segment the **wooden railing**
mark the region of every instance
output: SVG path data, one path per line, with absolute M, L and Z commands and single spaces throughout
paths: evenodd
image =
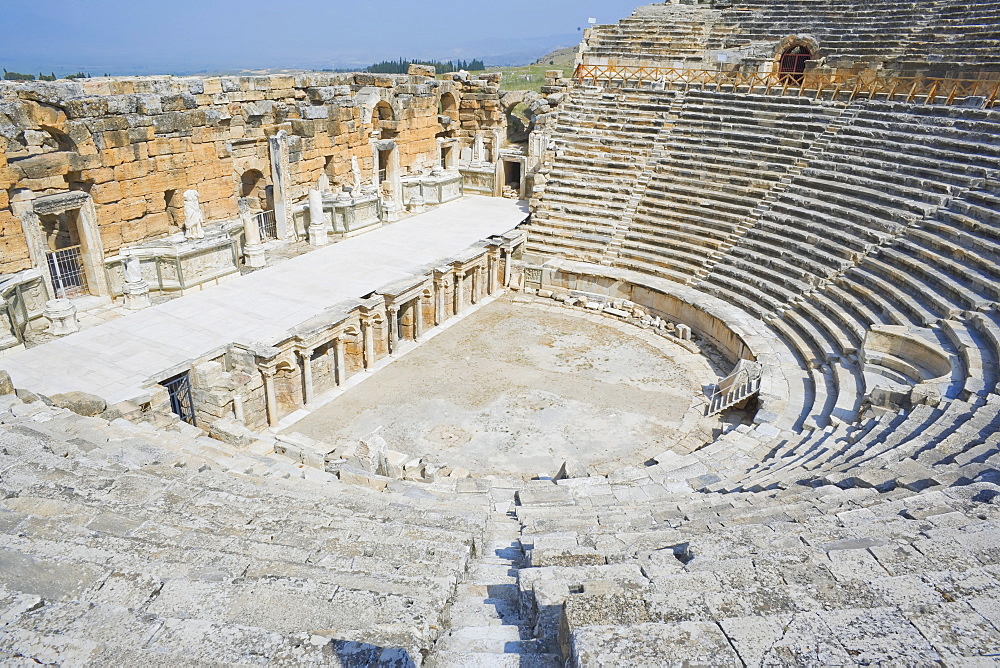
M 662 68 L 635 66 L 609 66 L 580 64 L 574 75 L 579 84 L 589 82 L 595 85 L 618 85 L 639 87 L 643 85 L 662 85 L 668 89 L 685 89 L 691 86 L 715 86 L 727 91 L 779 95 L 792 95 L 843 100 L 872 99 L 927 104 L 967 104 L 972 97 L 981 108 L 992 108 L 1000 95 L 1000 81 L 994 80 L 879 76 L 874 74 L 770 73 Z

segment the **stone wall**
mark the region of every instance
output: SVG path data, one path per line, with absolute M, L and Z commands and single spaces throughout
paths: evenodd
M 471 146 L 478 131 L 506 126 L 495 78 L 440 81 L 422 75 L 318 74 L 207 78 L 105 78 L 74 82 L 0 83 L 0 275 L 31 267 L 17 203 L 68 191 L 85 191 L 93 198 L 104 256 L 112 255 L 123 246 L 179 232 L 183 223 L 182 194 L 190 188 L 198 191 L 207 222 L 237 217 L 237 197 L 247 194 L 258 209 L 270 208 L 268 187 L 273 185 L 268 139 L 284 129 L 288 134 L 287 200 L 303 200 L 324 171 L 334 186 L 353 184 L 352 158 L 356 158 L 365 182 L 373 182 L 375 140 L 393 139 L 397 148 L 400 177 L 431 168 L 440 162 L 438 139 L 450 140 L 460 149 Z M 486 131 L 485 142 L 492 148 L 494 133 Z

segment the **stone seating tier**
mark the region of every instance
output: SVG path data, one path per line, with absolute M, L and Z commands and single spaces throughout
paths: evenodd
M 380 494 L 339 483 L 331 473 L 285 465 L 251 450 L 235 452 L 192 427 L 165 432 L 123 421 L 109 422 L 0 395 L 4 498 L 0 582 L 6 613 L 0 656 L 46 657 L 66 665 L 109 661 L 186 665 L 209 658 L 228 663 L 325 663 L 347 658 L 344 642 L 356 641 L 374 651 L 416 656 L 433 646 L 441 614 L 482 538 L 484 514 L 429 495 Z
M 529 249 L 536 252 L 557 253 L 580 259 L 599 260 L 612 240 L 617 222 L 621 219 L 665 121 L 665 114 L 673 97 L 672 93 L 642 93 L 626 90 L 613 94 L 603 93 L 598 89 L 577 88 L 562 109 L 553 137 L 556 158 L 549 171 L 530 226 Z
M 667 658 L 719 660 L 720 652 L 737 652 L 730 660 L 755 665 L 767 656 L 778 663 L 796 663 L 814 655 L 819 620 L 823 620 L 823 662 L 873 660 L 890 655 L 916 661 L 977 656 L 990 650 L 997 631 L 987 602 L 996 592 L 996 507 L 972 498 L 996 496 L 997 486 L 987 483 L 919 494 L 904 490 L 881 494 L 873 489 L 842 489 L 832 486 L 698 496 L 653 491 L 651 472 L 633 470 L 612 479 L 570 479 L 521 497 L 517 512 L 523 526 L 522 541 L 532 564 L 518 573 L 522 604 L 543 630 L 561 628 L 564 652 L 596 666 L 613 646 L 616 660 L 639 663 Z M 931 631 L 959 623 L 964 635 Z M 768 623 L 775 615 L 783 621 L 770 632 Z M 644 494 L 643 503 L 624 500 Z M 605 504 L 608 497 L 619 500 L 613 508 Z

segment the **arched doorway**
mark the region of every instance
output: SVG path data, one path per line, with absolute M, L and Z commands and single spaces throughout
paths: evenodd
M 380 101 L 373 110 L 372 119 L 372 123 L 373 130 L 379 130 L 381 139 L 390 139 L 395 137 L 398 133 L 398 127 L 392 107 L 386 101 Z
M 453 123 L 457 123 L 458 119 L 458 104 L 456 98 L 452 92 L 446 92 L 441 96 L 439 106 L 439 115 L 449 118 Z
M 267 208 L 266 203 L 265 188 L 267 184 L 264 176 L 262 172 L 256 169 L 250 169 L 243 173 L 240 179 L 240 195 L 248 199 L 251 209 L 256 210 L 263 210 Z
M 807 61 L 813 59 L 813 53 L 805 46 L 800 44 L 791 47 L 784 51 L 780 57 L 779 62 L 779 75 L 782 82 L 785 83 L 800 84 L 803 80 Z

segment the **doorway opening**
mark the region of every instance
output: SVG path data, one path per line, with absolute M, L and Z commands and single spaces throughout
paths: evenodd
M 504 188 L 505 194 L 511 193 L 511 195 L 520 196 L 521 192 L 521 187 L 522 171 L 520 161 L 504 160 Z
M 185 372 L 159 383 L 168 390 L 171 411 L 184 421 L 196 427 L 196 420 L 189 373 Z
M 782 83 L 802 84 L 807 61 L 811 60 L 813 56 L 808 48 L 802 45 L 798 45 L 790 48 L 782 54 L 779 63 L 779 75 Z
M 89 294 L 85 264 L 83 263 L 81 238 L 79 231 L 79 209 L 71 209 L 59 213 L 39 216 L 39 220 L 46 243 L 45 254 L 46 264 L 55 293 L 56 298 L 66 299 L 78 296 Z

